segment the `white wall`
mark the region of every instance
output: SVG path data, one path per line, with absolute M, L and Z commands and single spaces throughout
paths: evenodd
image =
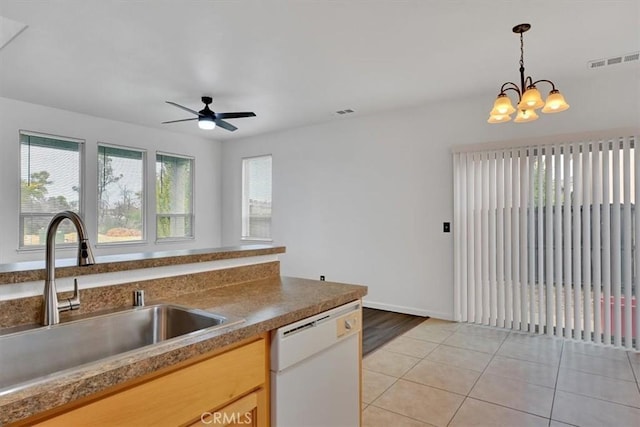
M 368 306 L 444 318 L 453 318 L 453 234 L 442 233 L 442 221 L 453 221 L 452 174 L 451 147 L 455 145 L 525 138 L 636 126 L 640 116 L 639 96 L 640 78 L 636 68 L 634 72 L 595 74 L 589 81 L 576 81 L 560 86 L 572 108 L 562 114 L 544 115 L 535 123 L 488 125 L 486 119 L 496 93 L 490 93 L 434 105 L 354 118 L 336 118 L 334 122 L 223 143 L 223 245 L 240 244 L 241 222 L 241 157 L 273 153 L 273 235 L 275 243 L 287 245 L 287 253 L 281 256 L 281 274 L 317 279 L 322 273 L 329 280 L 369 285 Z
M 48 107 L 26 103 L 0 97 L 0 146 L 2 150 L 0 161 L 0 222 L 3 226 L 3 232 L 0 238 L 0 263 L 45 259 L 43 251 L 18 252 L 18 218 L 20 195 L 20 156 L 19 129 L 76 138 L 85 140 L 85 178 L 84 182 L 85 208 L 85 220 L 92 243 L 96 243 L 97 229 L 97 143 L 101 142 L 139 148 L 147 150 L 147 198 L 149 209 L 147 213 L 147 244 L 120 245 L 116 247 L 100 247 L 95 251 L 96 255 L 192 248 L 219 247 L 221 242 L 221 174 L 220 170 L 221 146 L 219 142 L 193 136 L 103 119 Z M 156 150 L 195 157 L 195 239 L 178 243 L 155 243 L 155 154 Z M 58 257 L 75 257 L 73 250 L 59 249 Z

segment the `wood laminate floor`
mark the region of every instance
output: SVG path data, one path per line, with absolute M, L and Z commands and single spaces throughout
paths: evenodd
M 368 308 L 363 308 L 363 357 L 390 341 L 394 338 L 406 332 L 429 318 L 399 313 Z

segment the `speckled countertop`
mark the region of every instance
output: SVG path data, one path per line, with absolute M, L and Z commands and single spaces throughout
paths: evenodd
M 213 248 L 165 251 L 98 256 L 94 265 L 82 267 L 76 267 L 76 258 L 56 259 L 56 278 L 79 276 L 90 274 L 108 273 L 138 269 L 192 263 L 196 263 L 246 257 L 285 253 L 285 247 L 263 244 L 248 245 Z M 6 264 L 0 264 L 0 285 L 45 279 L 45 261 L 41 260 Z
M 367 288 L 363 286 L 284 277 L 276 277 L 226 286 L 195 293 L 185 294 L 162 301 L 148 301 L 147 303 L 167 302 L 207 310 L 227 316 L 245 318 L 244 322 L 229 327 L 187 335 L 59 373 L 20 389 L 3 395 L 0 390 L 0 425 L 14 422 L 131 380 L 244 339 L 263 333 L 363 297 L 367 292 Z

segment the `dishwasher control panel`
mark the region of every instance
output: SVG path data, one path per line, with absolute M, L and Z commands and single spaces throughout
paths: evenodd
M 357 311 L 346 314 L 342 316 L 336 320 L 336 336 L 339 338 L 346 335 L 360 331 L 361 327 L 361 311 Z
M 271 370 L 275 372 L 281 372 L 320 352 L 348 339 L 361 331 L 362 315 L 361 302 L 357 300 L 282 327 L 272 332 L 271 349 Z

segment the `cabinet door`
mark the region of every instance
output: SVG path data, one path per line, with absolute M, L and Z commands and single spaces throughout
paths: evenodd
M 267 378 L 265 367 L 267 362 L 266 339 L 261 339 L 169 373 L 87 404 L 41 422 L 36 425 L 57 426 L 96 425 L 105 426 L 184 425 L 212 408 L 219 407 L 247 393 L 265 386 Z

